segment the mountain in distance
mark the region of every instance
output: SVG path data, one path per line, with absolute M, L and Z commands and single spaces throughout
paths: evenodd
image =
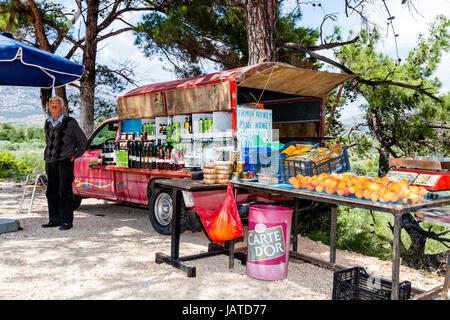
M 12 87 L 0 87 L 0 123 L 5 122 L 20 124 L 27 126 L 38 127 L 42 127 L 46 118 L 43 112 L 40 97 L 40 88 Z M 72 89 L 68 87 L 68 95 L 70 95 Z M 73 115 L 76 119 L 77 117 L 75 110 Z

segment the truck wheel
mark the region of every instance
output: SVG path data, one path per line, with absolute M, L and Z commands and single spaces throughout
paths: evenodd
M 73 197 L 73 210 L 77 210 L 80 206 L 81 205 L 82 197 L 79 196 L 74 194 Z
M 173 202 L 171 191 L 163 190 L 158 188 L 154 188 L 149 197 L 149 218 L 152 225 L 155 231 L 160 234 L 165 235 L 170 235 L 172 231 Z M 188 211 L 184 204 L 184 201 L 180 193 L 179 200 L 179 204 L 181 208 L 180 223 L 180 231 L 181 233 L 185 231 L 187 227 L 189 219 Z

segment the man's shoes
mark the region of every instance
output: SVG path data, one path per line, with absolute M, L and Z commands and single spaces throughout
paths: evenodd
M 63 225 L 62 223 L 59 229 L 60 230 L 68 230 L 72 228 L 73 226 L 73 224 L 71 223 L 64 223 Z
M 44 224 L 42 226 L 43 228 L 47 228 L 60 226 L 62 224 L 59 222 L 48 222 L 50 223 Z

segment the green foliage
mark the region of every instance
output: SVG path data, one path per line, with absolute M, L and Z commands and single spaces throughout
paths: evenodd
M 2 123 L 0 127 L 0 140 L 6 140 L 19 143 L 21 142 L 30 141 L 34 140 L 45 141 L 45 134 L 43 128 L 27 127 L 22 126 L 18 125 L 13 125 L 9 123 Z
M 361 84 L 348 88 L 355 94 L 362 95 L 368 103 L 361 106 L 365 113 L 366 124 L 370 131 L 370 137 L 376 140 L 377 144 L 372 145 L 380 150 L 385 150 L 395 157 L 399 157 L 419 155 L 436 155 L 445 156 L 450 153 L 450 141 L 444 130 L 440 129 L 450 117 L 449 95 L 442 97 L 442 102 L 436 102 L 424 94 L 408 88 L 390 85 L 381 85 L 373 86 Z M 439 16 L 430 27 L 427 37 L 420 34 L 417 46 L 409 52 L 408 56 L 403 62 L 375 51 L 379 35 L 375 29 L 371 34 L 363 30 L 360 34 L 360 42 L 341 47 L 336 53 L 340 60 L 344 64 L 357 74 L 361 74 L 364 78 L 379 81 L 389 81 L 426 88 L 427 92 L 436 95 L 441 85 L 440 81 L 432 76 L 440 61 L 443 52 L 448 52 L 450 48 L 449 20 L 444 16 Z M 370 149 L 369 140 L 365 134 L 359 134 L 360 143 Z
M 371 214 L 369 210 L 339 206 L 337 218 L 337 233 L 336 246 L 338 249 L 352 251 L 368 256 L 378 257 L 383 260 L 390 260 L 392 257 L 392 248 L 390 242 L 393 237 L 389 224 L 393 225 L 393 216 L 389 214 L 374 212 Z M 312 240 L 321 242 L 328 245 L 330 244 L 330 230 L 329 224 L 322 227 L 324 228 L 309 228 L 299 223 L 299 228 L 302 236 L 306 236 Z M 444 252 L 448 249 L 441 243 L 435 240 L 427 239 L 425 251 L 426 254 L 435 254 Z M 448 228 L 420 223 L 423 228 L 437 233 L 446 231 Z M 412 241 L 406 232 L 402 229 L 401 238 L 401 243 L 408 249 Z M 317 212 L 321 215 L 330 215 L 330 209 L 324 207 L 322 211 Z
M 10 123 L 2 123 L 0 126 L 0 152 L 10 154 L 16 159 L 22 163 L 33 172 L 37 173 L 45 171 L 45 163 L 43 157 L 45 146 L 45 134 L 43 128 L 30 127 L 26 127 L 19 125 L 14 125 Z M 8 171 L 8 176 L 16 176 L 21 179 L 22 175 L 19 171 L 18 173 L 13 169 L 12 171 Z
M 136 43 L 143 51 L 146 56 L 152 56 L 158 54 L 168 59 L 173 65 L 175 73 L 180 77 L 190 77 L 203 74 L 202 62 L 207 61 L 219 65 L 221 69 L 229 69 L 247 65 L 248 57 L 248 47 L 245 23 L 245 9 L 232 4 L 228 1 L 194 0 L 171 1 L 161 12 L 154 12 L 144 15 L 143 19 L 135 30 L 136 34 Z M 308 45 L 314 44 L 319 34 L 317 30 L 297 26 L 301 18 L 300 10 L 283 17 L 279 9 L 277 23 L 277 31 L 279 40 L 285 42 L 290 41 Z M 296 58 L 282 58 L 281 61 L 292 63 Z
M 0 152 L 0 178 L 12 178 L 20 180 L 24 178 L 28 174 L 32 172 L 32 169 L 29 167 L 22 161 L 15 158 L 14 155 L 8 152 Z

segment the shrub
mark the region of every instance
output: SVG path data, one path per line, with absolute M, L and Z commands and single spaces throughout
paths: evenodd
M 8 152 L 0 152 L 0 178 L 7 178 L 22 179 L 26 177 L 26 175 L 32 172 L 32 169 L 22 161 L 15 158 L 14 155 Z

